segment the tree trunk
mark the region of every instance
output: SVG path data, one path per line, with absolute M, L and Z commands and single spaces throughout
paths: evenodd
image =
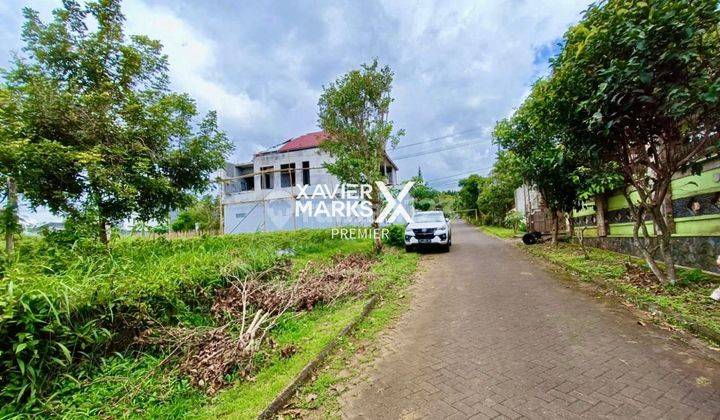
M 584 244 L 584 233 L 587 228 L 587 226 L 583 226 L 576 230 L 578 231 L 577 232 L 578 242 L 583 253 L 585 260 L 590 259 L 589 253 L 587 251 Z
M 372 222 L 371 227 L 373 231 L 374 249 L 376 253 L 380 253 L 383 247 L 382 240 L 379 229 L 379 224 L 377 220 L 380 213 L 380 201 L 378 192 L 376 187 L 373 187 L 371 194 L 371 203 L 373 214 L 373 218 Z
M 606 216 L 607 212 L 607 197 L 604 195 L 595 198 L 596 211 L 596 215 L 597 237 L 606 237 L 608 234 L 608 225 Z
M 651 237 L 647 229 L 644 216 L 645 208 L 638 208 L 632 201 L 629 195 L 625 192 L 625 197 L 634 219 L 633 234 L 633 240 L 636 246 L 640 251 L 653 273 L 661 283 L 665 284 L 668 281 L 666 276 L 659 267 L 650 249 Z M 643 240 L 640 239 L 639 232 L 642 228 L 643 235 Z
M 107 231 L 107 223 L 106 219 L 102 216 L 100 216 L 98 224 L 98 229 L 99 238 L 102 244 L 108 247 L 109 241 Z
M 17 229 L 18 222 L 17 209 L 18 205 L 17 198 L 17 188 L 13 178 L 11 177 L 7 177 L 7 194 L 8 200 L 6 208 L 5 233 L 6 252 L 8 256 L 12 255 L 14 251 L 14 235 Z
M 553 228 L 552 226 L 551 244 L 556 245 L 557 245 L 558 234 L 559 224 L 559 219 L 558 214 L 555 210 L 552 213 L 552 222 Z
M 652 208 L 651 215 L 656 227 L 656 234 L 660 244 L 660 250 L 666 266 L 667 281 L 671 284 L 676 284 L 677 278 L 672 250 L 671 235 L 672 233 L 671 228 L 666 217 L 665 209 Z
M 574 235 L 574 220 L 572 216 L 572 213 L 568 213 L 566 216 L 567 233 L 569 238 L 571 239 Z

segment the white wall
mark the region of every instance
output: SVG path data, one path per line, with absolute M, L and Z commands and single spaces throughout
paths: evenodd
M 355 225 L 370 225 L 371 219 L 335 218 L 322 218 L 305 216 L 295 217 L 295 201 L 293 197 L 297 196 L 302 180 L 302 161 L 309 161 L 310 168 L 320 168 L 310 170 L 310 185 L 325 185 L 332 190 L 338 183 L 338 179 L 322 168 L 323 163 L 334 161 L 330 156 L 315 148 L 281 153 L 272 153 L 254 156 L 253 167 L 255 174 L 254 180 L 255 190 L 223 195 L 224 211 L 224 230 L 225 234 L 247 232 L 289 230 L 304 228 L 316 228 Z M 281 172 L 273 172 L 273 189 L 262 189 L 261 168 L 271 166 L 278 171 L 282 164 L 295 163 L 296 187 L 281 187 Z M 407 196 L 403 203 L 410 213 L 413 207 Z M 314 199 L 313 207 L 321 199 Z M 393 182 L 397 171 L 393 171 Z

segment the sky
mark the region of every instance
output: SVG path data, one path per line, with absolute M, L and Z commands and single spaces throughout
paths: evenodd
M 161 41 L 169 58 L 172 89 L 192 95 L 201 111 L 217 110 L 221 127 L 236 146 L 228 160 L 239 162 L 250 160 L 253 153 L 305 133 L 317 131 L 317 102 L 324 86 L 375 57 L 395 72 L 390 119 L 406 132 L 397 149 L 388 151 L 400 168 L 400 179 L 410 178 L 421 168 L 425 179 L 440 190 L 456 188 L 457 180 L 469 173 L 486 174 L 493 164 L 496 150 L 489 135 L 497 121 L 510 115 L 528 93 L 533 82 L 549 71 L 548 59 L 559 50 L 558 44 L 567 28 L 579 20 L 589 1 L 559 0 L 378 1 L 374 0 L 285 1 L 185 0 L 126 0 L 123 4 L 128 34 L 144 34 Z M 21 49 L 22 8 L 29 5 L 48 20 L 51 10 L 61 5 L 61 0 L 1 0 L 0 5 L 0 68 L 7 66 L 13 52 Z M 27 215 L 31 219 L 52 219 L 46 211 Z

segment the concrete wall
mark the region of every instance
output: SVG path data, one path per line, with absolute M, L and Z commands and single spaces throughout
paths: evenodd
M 676 264 L 688 267 L 697 268 L 712 272 L 720 273 L 715 262 L 718 254 L 720 256 L 720 236 L 691 236 L 687 237 L 672 237 L 673 249 L 673 253 Z M 585 239 L 585 243 L 590 246 L 622 253 L 632 255 L 641 258 L 642 257 L 635 246 L 631 237 L 590 237 Z M 655 257 L 661 259 L 659 251 Z
M 678 264 L 710 271 L 718 272 L 715 262 L 720 252 L 720 160 L 715 159 L 704 162 L 703 171 L 700 175 L 676 174 L 671 185 L 672 201 L 671 205 L 674 227 L 672 238 L 674 256 Z M 577 228 L 585 226 L 586 242 L 592 246 L 639 256 L 633 242 L 632 236 L 633 224 L 626 198 L 620 193 L 610 195 L 606 200 L 607 210 L 606 215 L 609 231 L 606 236 L 598 235 L 597 206 L 594 202 L 587 202 L 581 210 L 574 212 L 573 217 Z M 648 218 L 646 225 L 649 232 L 654 233 L 654 223 Z M 635 199 L 636 195 L 630 194 L 631 199 Z
M 289 230 L 304 228 L 320 228 L 355 225 L 370 225 L 370 218 L 336 217 L 309 217 L 305 215 L 295 216 L 295 199 L 302 184 L 302 162 L 308 161 L 310 168 L 318 168 L 310 170 L 310 191 L 317 185 L 327 186 L 331 190 L 339 184 L 337 179 L 321 167 L 325 162 L 332 162 L 332 158 L 316 148 L 280 153 L 272 153 L 255 156 L 252 163 L 254 173 L 260 173 L 263 167 L 272 167 L 276 170 L 281 169 L 281 165 L 295 163 L 296 187 L 281 187 L 281 172 L 273 172 L 273 188 L 264 190 L 260 174 L 254 176 L 254 190 L 241 192 L 236 188 L 226 188 L 222 198 L 224 209 L 224 230 L 226 234 L 247 232 Z M 412 212 L 413 206 L 408 196 L 403 203 L 408 212 Z M 392 172 L 390 182 L 396 182 L 396 173 Z M 313 199 L 313 206 L 323 199 Z M 228 165 L 228 170 L 232 169 L 232 165 Z

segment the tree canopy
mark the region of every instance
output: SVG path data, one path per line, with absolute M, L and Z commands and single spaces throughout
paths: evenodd
M 51 22 L 43 22 L 36 11 L 26 7 L 22 38 L 25 45 L 5 75 L 11 109 L 5 115 L 16 128 L 16 144 L 6 169 L 14 175 L 24 196 L 33 206 L 46 205 L 54 212 L 74 217 L 89 217 L 98 223 L 100 237 L 105 240 L 105 226 L 133 216 L 140 220 L 163 219 L 170 210 L 188 205 L 193 194 L 206 190 L 212 172 L 222 167 L 225 155 L 231 148 L 230 141 L 218 128 L 216 113 L 210 112 L 197 123 L 198 108 L 189 96 L 170 92 L 167 59 L 159 42 L 142 35 L 125 36 L 119 0 L 104 0 L 82 4 L 69 0 L 53 12 Z
M 403 130 L 395 131 L 393 121 L 388 118 L 389 110 L 393 100 L 391 93 L 394 74 L 388 66 L 381 66 L 376 59 L 369 64 L 362 64 L 360 69 L 350 71 L 325 87 L 319 101 L 318 121 L 323 130 L 328 133 L 329 138 L 320 144 L 320 148 L 333 157 L 335 161 L 324 163 L 325 168 L 343 182 L 357 184 L 369 184 L 373 186 L 371 199 L 374 219 L 380 214 L 380 198 L 374 182 L 385 180 L 385 175 L 380 171 L 386 156 L 386 145 L 397 145 L 400 137 L 404 134 Z M 376 234 L 375 249 L 380 251 L 382 243 Z M 377 230 L 377 223 L 373 222 L 373 227 Z
M 521 177 L 538 187 L 550 209 L 568 212 L 582 200 L 615 188 L 621 179 L 629 188 L 623 189 L 635 221 L 634 235 L 637 245 L 660 280 L 667 281 L 654 260 L 649 246 L 651 234 L 644 223 L 648 215 L 654 222 L 671 281 L 675 278 L 670 239 L 672 213 L 666 203 L 673 174 L 689 170 L 696 173 L 702 169 L 698 159 L 717 146 L 720 111 L 720 12 L 716 1 L 662 0 L 634 1 L 609 0 L 593 3 L 585 13 L 582 20 L 565 34 L 562 51 L 552 62 L 552 75 L 537 82 L 528 98 L 510 119 L 500 122 L 495 130 L 496 142 L 517 153 Z M 631 200 L 630 187 L 638 197 Z M 639 230 L 647 240 L 639 241 Z

